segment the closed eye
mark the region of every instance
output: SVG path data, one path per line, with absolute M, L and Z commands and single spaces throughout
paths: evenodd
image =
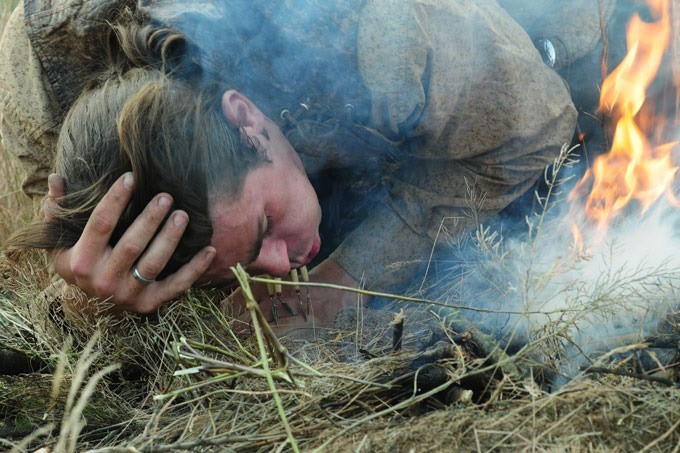
M 271 228 L 273 223 L 271 216 L 266 216 L 265 222 L 259 222 L 258 228 L 258 232 L 257 237 L 253 246 L 247 256 L 247 258 L 243 264 L 246 269 L 249 265 L 257 260 L 261 251 L 264 239 L 271 234 Z

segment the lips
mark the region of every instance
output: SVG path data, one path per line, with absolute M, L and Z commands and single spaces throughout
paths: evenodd
M 320 251 L 321 243 L 320 237 L 318 233 L 316 233 L 310 250 L 304 260 L 304 264 L 302 265 L 308 265 L 319 252 Z

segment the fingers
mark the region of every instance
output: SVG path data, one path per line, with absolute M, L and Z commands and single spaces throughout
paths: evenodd
M 93 255 L 103 253 L 123 211 L 131 198 L 134 186 L 134 180 L 132 174 L 128 172 L 119 178 L 112 186 L 93 211 L 82 233 L 79 243 L 88 244 L 90 250 Z
M 144 210 L 127 229 L 112 251 L 107 272 L 112 275 L 117 275 L 130 269 L 136 263 L 140 273 L 148 279 L 155 279 L 168 262 L 186 228 L 188 217 L 183 211 L 173 212 L 158 235 L 154 238 L 158 229 L 166 216 L 172 204 L 172 198 L 166 194 L 159 194 L 146 206 Z M 148 247 L 148 250 L 143 260 L 139 258 Z
M 158 298 L 163 301 L 168 301 L 179 296 L 191 288 L 194 283 L 206 272 L 216 254 L 216 249 L 211 246 L 207 246 L 194 256 L 188 263 L 181 267 L 178 271 L 161 281 L 155 283 L 149 287 L 154 286 L 153 290 Z
M 65 192 L 63 177 L 54 173 L 49 175 L 48 180 L 48 194 L 44 201 L 43 208 L 44 216 L 44 220 L 47 224 L 54 220 L 54 213 L 58 207 L 55 199 L 63 196 Z
M 109 240 L 134 191 L 134 181 L 131 173 L 127 173 L 115 182 L 93 211 L 78 242 L 72 248 L 54 250 L 53 261 L 55 269 L 67 282 L 76 284 L 89 296 L 111 301 L 115 306 L 114 311 L 130 311 L 140 313 L 149 313 L 155 311 L 164 303 L 176 298 L 188 290 L 207 270 L 217 251 L 210 246 L 204 248 L 176 272 L 163 280 L 146 285 L 133 278 L 132 269 L 135 263 L 140 274 L 151 281 L 157 277 L 173 255 L 189 221 L 188 215 L 183 211 L 176 211 L 168 216 L 174 200 L 167 194 L 158 194 L 125 232 L 114 248 L 109 247 Z M 51 218 L 52 207 L 56 205 L 55 199 L 64 195 L 64 179 L 56 175 L 51 175 L 48 182 L 50 189 L 46 204 L 46 220 Z
M 115 306 L 114 312 L 127 311 L 142 314 L 149 314 L 155 312 L 165 303 L 177 298 L 189 290 L 199 277 L 203 275 L 212 261 L 216 252 L 213 247 L 208 246 L 195 255 L 190 262 L 181 267 L 177 272 L 162 280 L 154 282 L 147 286 L 135 280 L 131 269 L 120 275 L 117 281 L 117 287 L 110 300 Z M 143 276 L 148 277 L 142 273 Z
M 161 281 L 155 282 L 148 286 L 136 279 L 132 273 L 134 265 L 143 278 L 155 280 L 173 255 L 189 221 L 188 216 L 184 211 L 173 212 L 163 224 L 163 221 L 172 204 L 172 198 L 166 194 L 159 194 L 146 206 L 144 210 L 126 231 L 111 252 L 109 259 L 101 277 L 98 292 L 114 293 L 113 302 L 118 303 L 126 310 L 141 313 L 150 313 L 159 308 L 163 303 L 173 299 L 187 291 L 192 285 L 206 270 L 215 254 L 214 248 L 204 249 L 195 257 L 175 274 Z M 155 233 L 163 225 L 159 233 Z
M 137 261 L 136 266 L 140 273 L 148 278 L 153 279 L 157 278 L 172 256 L 185 230 L 189 220 L 187 214 L 182 211 L 177 211 L 172 213 L 157 236 L 149 246 L 140 259 Z

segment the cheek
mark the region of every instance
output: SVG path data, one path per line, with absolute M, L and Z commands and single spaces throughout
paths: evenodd
M 318 217 L 318 204 L 315 198 L 308 195 L 299 198 L 296 204 L 295 212 L 291 212 L 291 226 L 297 232 L 296 236 L 305 236 L 310 228 L 315 228 Z
M 317 195 L 310 183 L 308 181 L 303 190 L 300 191 L 300 203 L 306 213 L 307 217 L 312 218 L 309 220 L 314 220 L 318 217 L 318 213 L 320 209 Z
M 288 190 L 282 193 L 282 197 L 268 207 L 270 213 L 273 217 L 275 226 L 273 234 L 276 238 L 289 242 L 289 247 L 297 249 L 296 240 L 309 238 L 309 230 L 317 227 L 320 220 L 320 209 L 316 193 L 306 177 L 301 177 L 290 185 Z

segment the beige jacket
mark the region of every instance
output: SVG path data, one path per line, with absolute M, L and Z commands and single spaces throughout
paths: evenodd
M 332 56 L 346 58 L 348 70 L 356 70 L 347 85 L 350 98 L 366 106 L 365 115 L 352 121 L 372 137 L 381 137 L 398 151 L 396 162 L 380 180 L 385 194 L 374 211 L 345 240 L 331 256 L 357 279 L 364 278 L 370 287 L 387 288 L 412 276 L 414 267 L 426 258 L 441 227 L 454 234 L 466 231 L 488 215 L 498 212 L 529 189 L 573 134 L 576 114 L 563 80 L 543 63 L 529 36 L 512 17 L 493 0 L 348 0 L 341 14 L 332 16 L 343 37 L 339 43 L 323 42 L 325 22 L 300 24 L 283 21 L 278 24 L 283 32 L 297 33 L 296 44 L 316 48 L 318 60 L 310 69 L 327 67 L 323 50 L 333 48 Z M 20 9 L 13 14 L 0 48 L 0 131 L 5 148 L 21 159 L 27 172 L 24 190 L 32 196 L 44 195 L 62 115 L 78 94 L 97 55 L 96 38 L 122 2 L 65 0 L 48 2 L 26 1 L 26 18 Z M 265 105 L 265 111 L 274 118 L 277 112 L 298 107 L 286 102 L 299 101 L 296 88 L 277 87 L 286 101 Z M 159 18 L 178 26 L 182 11 L 163 9 Z M 286 5 L 291 2 L 262 2 L 271 23 L 277 24 L 278 13 L 266 5 Z M 219 70 L 219 54 L 205 57 Z M 219 13 L 219 9 L 195 9 L 200 13 Z M 311 88 L 312 96 L 323 97 L 325 93 Z M 346 101 L 342 93 L 330 101 Z M 323 154 L 324 145 L 312 153 Z M 40 9 L 50 2 L 52 9 Z M 256 99 L 256 93 L 245 92 Z

